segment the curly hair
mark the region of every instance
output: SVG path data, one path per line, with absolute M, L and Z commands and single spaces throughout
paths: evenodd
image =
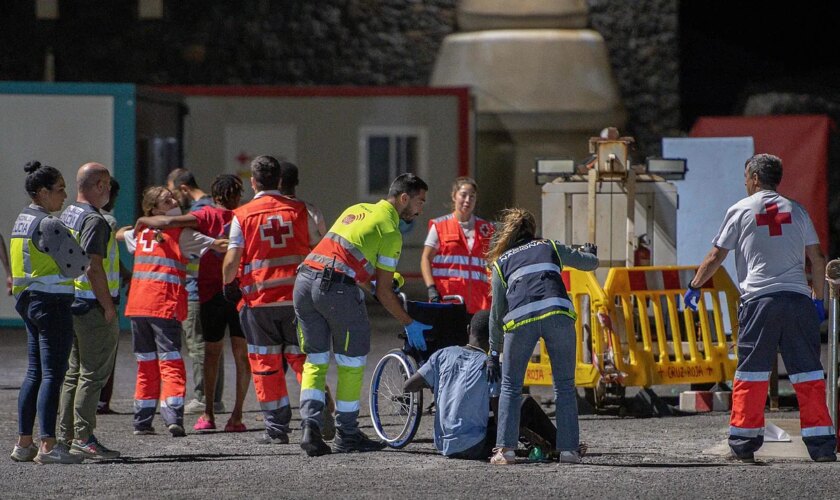
M 535 217 L 528 210 L 521 208 L 509 208 L 503 210 L 487 256 L 488 263 L 492 264 L 506 251 L 513 247 L 516 242 L 526 239 L 533 239 L 536 234 L 536 224 Z
M 231 174 L 221 174 L 215 178 L 211 186 L 211 195 L 214 201 L 227 208 L 232 209 L 236 207 L 243 193 L 243 186 L 242 179 L 238 176 Z

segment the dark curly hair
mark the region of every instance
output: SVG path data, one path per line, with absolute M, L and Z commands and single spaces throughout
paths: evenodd
M 211 186 L 211 195 L 214 201 L 227 208 L 232 209 L 236 207 L 243 192 L 243 184 L 240 177 L 232 174 L 221 174 L 215 178 Z

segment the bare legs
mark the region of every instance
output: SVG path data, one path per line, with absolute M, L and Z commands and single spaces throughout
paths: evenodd
M 247 341 L 241 337 L 230 337 L 232 351 L 236 367 L 236 396 L 235 404 L 230 417 L 230 423 L 237 425 L 242 423 L 243 404 L 250 382 L 250 368 L 247 355 Z M 206 394 L 214 394 L 218 376 L 219 365 L 222 361 L 223 341 L 216 342 L 205 342 L 204 385 Z M 215 416 L 212 404 L 206 404 L 203 417 L 206 421 L 215 423 Z

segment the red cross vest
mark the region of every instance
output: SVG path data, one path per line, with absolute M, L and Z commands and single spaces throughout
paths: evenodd
M 297 266 L 301 263 L 309 252 L 309 237 L 308 214 L 305 203 L 282 196 L 266 194 L 234 210 L 234 215 L 237 219 L 242 231 L 244 242 L 238 275 L 243 296 L 239 306 L 257 307 L 271 304 L 282 305 L 292 305 L 294 283 Z
M 481 309 L 489 309 L 491 304 L 489 275 L 485 258 L 495 229 L 492 223 L 480 218 L 475 217 L 475 239 L 472 249 L 468 250 L 466 238 L 457 220 L 452 213 L 429 221 L 429 228 L 435 226 L 438 236 L 439 248 L 431 263 L 433 278 L 436 286 L 441 295 L 458 295 L 463 296 L 468 314 L 474 314 Z
M 134 262 L 131 283 L 124 316 L 153 317 L 183 321 L 187 315 L 186 270 L 189 260 L 180 250 L 179 239 L 183 228 L 169 229 L 161 231 L 146 228 L 136 235 L 136 247 L 134 253 Z

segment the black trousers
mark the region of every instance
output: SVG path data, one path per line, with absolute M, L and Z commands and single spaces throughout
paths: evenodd
M 529 396 L 523 396 L 520 408 L 520 430 L 526 428 L 538 435 L 551 445 L 551 449 L 556 449 L 556 437 L 557 431 L 555 425 L 533 398 Z M 496 443 L 497 431 L 497 422 L 495 417 L 491 416 L 488 422 L 487 433 L 483 441 L 461 452 L 451 455 L 450 458 L 474 460 L 485 460 L 489 458 Z

